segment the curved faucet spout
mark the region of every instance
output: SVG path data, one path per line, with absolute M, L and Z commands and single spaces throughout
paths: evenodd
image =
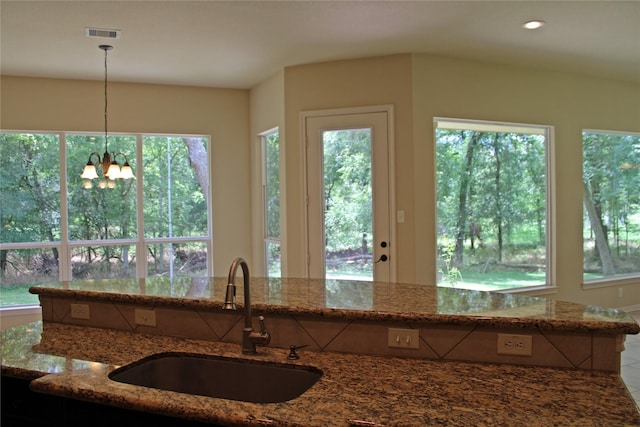
M 247 306 L 246 301 L 250 298 L 246 298 L 248 286 L 250 282 L 249 271 L 248 265 L 244 259 L 238 256 L 232 263 L 229 270 L 225 300 L 223 305 L 223 309 L 236 309 L 236 294 L 235 277 L 239 266 L 242 268 L 243 274 L 245 298 L 245 306 Z
M 251 313 L 250 282 L 250 275 L 248 265 L 243 258 L 239 257 L 232 262 L 228 276 L 228 282 L 223 309 L 236 310 L 236 305 L 235 301 L 236 295 L 236 291 L 235 278 L 238 267 L 242 267 L 243 275 L 244 307 L 245 326 L 243 330 L 243 337 L 242 342 L 243 350 L 243 354 L 256 354 L 256 345 L 267 345 L 270 341 L 270 335 L 266 330 L 264 326 L 264 318 L 260 315 L 261 332 L 253 332 Z

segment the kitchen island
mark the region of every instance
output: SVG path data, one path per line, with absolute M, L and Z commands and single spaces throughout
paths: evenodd
M 43 324 L 39 322 L 3 331 L 3 342 L 11 340 L 11 345 L 2 345 L 2 375 L 32 380 L 31 389 L 41 393 L 149 413 L 221 425 L 335 426 L 424 426 L 437 425 L 460 426 L 640 426 L 640 415 L 623 382 L 616 373 L 584 370 L 424 360 L 382 356 L 373 356 L 299 350 L 300 360 L 287 360 L 288 349 L 260 348 L 257 356 L 242 356 L 239 345 L 59 324 Z M 322 378 L 305 393 L 289 402 L 261 404 L 203 397 L 141 387 L 113 381 L 108 378 L 108 373 L 121 366 L 159 352 L 196 353 L 315 367 L 323 372 Z M 12 340 L 13 336 L 22 336 L 19 341 Z
M 220 425 L 357 426 L 485 425 L 614 426 L 640 425 L 639 411 L 618 374 L 619 356 L 625 335 L 640 332 L 637 322 L 619 310 L 554 301 L 541 298 L 414 285 L 296 279 L 251 279 L 254 315 L 263 315 L 274 340 L 268 347 L 258 347 L 258 355 L 242 356 L 239 341 L 243 322 L 241 311 L 221 311 L 227 279 L 223 278 L 167 280 L 160 279 L 68 282 L 31 289 L 40 296 L 44 321 L 2 331 L 2 376 L 31 381 L 30 388 L 39 393 L 146 413 Z M 319 381 L 299 397 L 286 402 L 261 404 L 183 394 L 120 383 L 109 379 L 108 374 L 118 367 L 161 352 L 204 354 L 314 367 L 324 372 Z M 501 333 L 532 336 L 532 356 L 497 355 L 496 336 Z M 389 348 L 389 327 L 419 330 L 419 349 Z M 155 326 L 140 325 L 136 310 L 153 311 Z M 72 316 L 71 304 L 88 305 L 86 320 Z M 306 345 L 297 361 L 287 359 L 289 345 Z M 242 288 L 238 288 L 238 306 L 242 308 Z M 599 347 L 609 349 L 602 355 Z
M 626 335 L 640 332 L 638 324 L 624 311 L 523 295 L 487 292 L 413 284 L 285 278 L 252 278 L 250 287 L 253 314 L 265 316 L 265 326 L 271 334 L 271 346 L 287 348 L 291 345 L 308 345 L 311 350 L 455 361 L 463 361 L 600 370 L 620 372 L 620 356 Z M 44 321 L 239 344 L 242 335 L 244 298 L 242 286 L 237 289 L 238 311 L 222 310 L 228 278 L 154 278 L 63 282 L 31 288 L 31 292 L 39 295 Z M 530 341 L 530 354 L 522 355 L 503 354 L 497 343 L 500 336 L 523 336 Z M 389 328 L 418 331 L 417 348 L 394 348 L 389 345 Z M 87 311 L 89 319 L 73 315 L 72 306 Z M 153 317 L 153 327 L 139 320 L 146 316 Z

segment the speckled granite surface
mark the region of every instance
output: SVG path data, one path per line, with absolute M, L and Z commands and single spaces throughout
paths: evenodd
M 155 353 L 171 351 L 217 355 L 289 364 L 286 349 L 260 348 L 258 356 L 241 356 L 237 345 L 140 334 L 104 329 L 38 322 L 2 331 L 2 374 L 29 379 L 36 378 L 31 387 L 37 391 L 150 412 L 227 425 L 338 426 L 425 426 L 436 425 L 459 426 L 640 426 L 640 414 L 618 375 L 604 372 L 418 360 L 398 358 L 300 351 L 301 358 L 292 363 L 320 368 L 324 376 L 301 397 L 282 403 L 258 404 L 195 396 L 134 386 L 109 380 L 107 374 L 117 367 Z
M 620 310 L 520 295 L 496 293 L 414 284 L 285 278 L 255 278 L 251 277 L 251 295 L 253 308 L 265 314 L 303 314 L 354 320 L 421 322 L 451 325 L 476 325 L 519 328 L 526 327 L 574 332 L 596 331 L 606 333 L 638 334 L 640 327 L 628 314 Z M 43 296 L 98 300 L 155 306 L 190 307 L 199 309 L 220 310 L 226 288 L 226 278 L 148 278 L 144 279 L 118 279 L 63 282 L 31 288 L 31 292 Z M 242 281 L 238 279 L 238 307 L 243 306 Z

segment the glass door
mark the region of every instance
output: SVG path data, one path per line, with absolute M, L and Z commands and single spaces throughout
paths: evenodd
M 390 223 L 388 113 L 384 112 L 335 115 L 307 117 L 305 121 L 307 140 L 307 207 L 309 255 L 309 276 L 313 278 L 390 281 Z

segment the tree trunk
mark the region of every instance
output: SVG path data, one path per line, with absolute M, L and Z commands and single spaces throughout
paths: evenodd
M 596 241 L 596 245 L 602 268 L 602 272 L 604 276 L 611 276 L 615 275 L 615 270 L 612 259 L 608 243 L 601 220 L 597 213 L 595 205 L 593 201 L 589 187 L 586 182 L 583 182 L 583 200 Z
M 454 254 L 453 264 L 460 266 L 463 262 L 463 247 L 468 216 L 467 205 L 467 201 L 471 180 L 474 152 L 480 138 L 480 132 L 473 132 L 467 148 L 464 170 L 461 176 L 459 191 L 459 197 L 457 221 L 456 227 L 457 229 L 456 242 Z M 464 139 L 464 132 L 462 136 Z
M 7 257 L 8 251 L 4 249 L 0 251 L 0 277 L 4 278 L 6 273 L 7 259 Z
M 190 163 L 196 174 L 196 177 L 203 193 L 208 202 L 209 196 L 208 185 L 208 169 L 207 152 L 201 138 L 184 137 L 183 140 L 188 150 Z
M 495 173 L 494 177 L 495 189 L 495 201 L 496 201 L 494 221 L 497 229 L 498 251 L 497 257 L 500 264 L 503 258 L 502 254 L 503 250 L 503 217 L 502 212 L 501 187 L 501 167 L 500 152 L 498 140 L 498 133 L 494 134 L 493 145 L 495 160 Z

